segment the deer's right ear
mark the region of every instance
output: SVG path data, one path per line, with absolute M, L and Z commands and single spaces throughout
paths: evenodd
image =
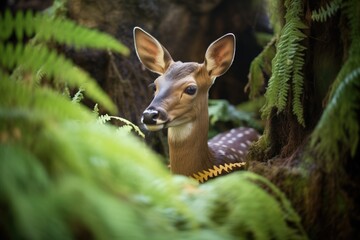
M 134 38 L 134 42 L 136 53 L 139 59 L 143 65 L 150 70 L 161 75 L 166 71 L 170 64 L 173 61 L 168 51 L 152 36 L 139 27 L 135 27 L 133 31 Z

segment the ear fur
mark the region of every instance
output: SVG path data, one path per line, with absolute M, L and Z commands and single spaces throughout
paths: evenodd
M 170 64 L 173 61 L 170 54 L 168 52 L 155 38 L 145 31 L 139 27 L 135 27 L 133 31 L 135 49 L 138 57 L 142 64 L 148 69 L 152 71 L 161 75 L 166 71 Z
M 223 74 L 228 70 L 232 63 L 234 59 L 235 53 L 235 37 L 233 33 L 228 33 L 215 41 L 209 46 L 206 52 L 205 57 L 205 65 L 208 72 L 211 78 L 215 78 Z

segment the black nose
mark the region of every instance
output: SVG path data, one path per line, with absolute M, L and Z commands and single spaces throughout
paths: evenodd
M 153 125 L 156 124 L 156 121 L 159 117 L 159 111 L 153 108 L 147 108 L 143 113 L 142 118 L 142 122 L 145 124 Z

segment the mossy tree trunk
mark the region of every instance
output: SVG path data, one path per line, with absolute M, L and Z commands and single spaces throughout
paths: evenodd
M 281 62 L 281 54 L 287 51 L 302 52 L 303 64 L 301 68 L 303 83 L 303 89 L 300 100 L 303 111 L 304 125 L 294 113 L 295 83 L 294 70 L 290 70 L 285 107 L 280 110 L 275 103 L 265 115 L 267 122 L 263 138 L 252 150 L 249 170 L 265 176 L 278 185 L 287 195 L 302 217 L 303 224 L 311 239 L 359 239 L 360 235 L 358 230 L 360 211 L 359 205 L 360 195 L 360 171 L 358 142 L 359 132 L 359 86 L 360 82 L 359 73 L 360 59 L 358 42 L 359 38 L 359 29 L 360 4 L 355 1 L 308 1 L 287 0 L 278 2 L 277 10 L 278 18 L 288 17 L 279 27 L 277 42 L 277 56 L 273 60 L 272 70 L 274 78 L 270 78 L 269 89 L 287 70 L 288 65 L 292 65 L 295 58 L 290 54 Z M 291 21 L 295 22 L 303 34 L 291 48 L 289 43 L 292 39 L 284 41 Z M 295 5 L 298 9 L 297 19 L 289 18 L 290 12 Z M 269 99 L 275 96 L 267 94 L 267 102 L 272 103 Z M 278 77 L 274 71 L 284 69 Z M 278 64 L 284 64 L 284 68 L 277 68 Z M 344 114 L 348 109 L 352 109 L 349 114 Z M 316 18 L 316 14 L 321 15 L 322 19 Z M 302 46 L 307 49 L 301 51 Z M 303 23 L 307 27 L 301 27 Z M 294 40 L 296 34 L 292 34 Z M 285 44 L 290 48 L 284 48 Z

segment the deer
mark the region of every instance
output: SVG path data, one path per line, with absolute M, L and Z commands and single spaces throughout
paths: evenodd
M 155 94 L 150 104 L 143 112 L 141 118 L 142 123 L 148 131 L 157 131 L 167 128 L 167 134 L 169 149 L 170 169 L 172 173 L 191 177 L 202 183 L 219 176 L 238 170 L 244 170 L 246 163 L 245 158 L 251 144 L 259 139 L 259 134 L 255 129 L 246 127 L 235 128 L 219 134 L 208 141 L 209 118 L 208 113 L 208 101 L 209 89 L 214 83 L 216 78 L 224 74 L 231 67 L 235 53 L 235 35 L 231 33 L 226 34 L 209 45 L 205 54 L 205 59 L 203 63 L 174 61 L 166 48 L 154 37 L 138 26 L 133 29 L 135 53 L 145 68 L 159 75 L 151 85 Z

